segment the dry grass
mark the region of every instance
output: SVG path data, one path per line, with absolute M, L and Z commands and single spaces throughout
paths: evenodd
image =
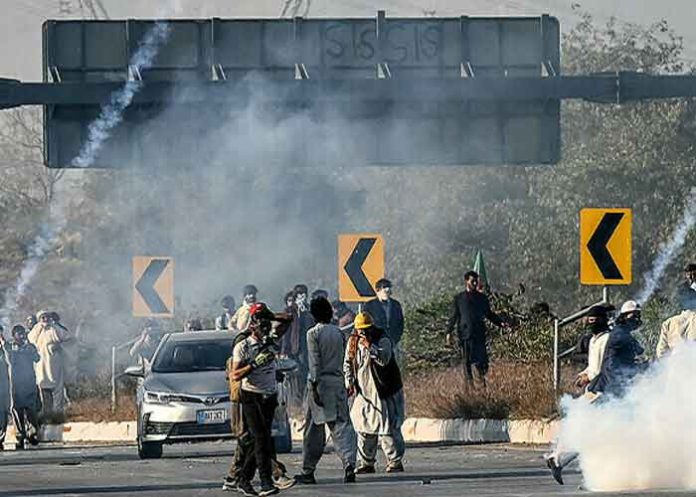
M 136 409 L 134 395 L 121 395 L 118 404 L 116 411 L 112 412 L 110 398 L 87 398 L 78 400 L 73 402 L 66 413 L 68 421 L 85 421 L 94 422 L 117 421 L 134 421 L 136 418 Z
M 467 419 L 488 418 L 498 419 L 513 418 L 520 419 L 547 418 L 557 414 L 557 400 L 552 387 L 552 370 L 548 365 L 539 363 L 527 364 L 497 362 L 491 366 L 486 387 L 473 387 L 469 385 L 462 370 L 458 368 L 451 368 L 441 371 L 409 376 L 405 381 L 407 416 L 437 418 L 463 418 Z M 566 368 L 563 380 L 565 390 L 569 391 L 574 373 Z
M 407 416 L 447 419 L 451 418 L 534 419 L 553 417 L 557 412 L 557 400 L 552 387 L 552 369 L 548 363 L 520 363 L 497 361 L 491 365 L 486 388 L 469 386 L 460 367 L 424 373 L 408 375 L 404 378 Z M 136 419 L 133 385 L 125 384 L 119 389 L 119 405 L 114 413 L 111 409 L 108 381 L 104 376 L 83 381 L 76 391 L 66 415 L 68 421 L 132 421 Z M 572 383 L 578 366 L 567 365 L 561 369 L 563 374 L 562 382 L 564 391 L 573 392 Z

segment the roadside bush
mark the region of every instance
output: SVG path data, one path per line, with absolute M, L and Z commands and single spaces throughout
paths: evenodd
M 553 315 L 542 303 L 528 307 L 521 296 L 494 292 L 491 296 L 491 304 L 496 313 L 509 320 L 513 325 L 512 330 L 503 330 L 492 324 L 488 323 L 488 336 L 491 359 L 509 362 L 529 363 L 548 362 L 552 361 L 553 345 Z M 402 342 L 406 372 L 410 374 L 441 369 L 459 364 L 459 352 L 457 346 L 448 347 L 445 343 L 446 331 L 453 295 L 445 295 L 407 310 L 404 336 Z M 581 331 L 576 325 L 564 329 L 561 335 L 561 351 L 575 345 Z

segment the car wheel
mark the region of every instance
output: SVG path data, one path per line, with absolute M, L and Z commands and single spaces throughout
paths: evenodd
M 138 455 L 140 459 L 158 459 L 162 457 L 163 452 L 163 448 L 162 443 L 154 442 L 143 442 L 139 436 L 138 439 Z

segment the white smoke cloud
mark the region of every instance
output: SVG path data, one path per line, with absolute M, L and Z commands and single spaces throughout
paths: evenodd
M 692 188 L 680 221 L 673 232 L 668 242 L 661 247 L 657 257 L 654 262 L 652 268 L 645 278 L 645 282 L 641 291 L 638 295 L 635 300 L 642 305 L 653 295 L 659 284 L 668 266 L 680 252 L 686 240 L 687 236 L 696 223 L 696 187 Z
M 696 489 L 696 465 L 693 458 L 693 449 L 696 445 L 696 398 L 693 394 L 693 380 L 696 376 L 696 344 L 689 343 L 678 349 L 670 356 L 652 366 L 648 372 L 639 377 L 623 398 L 591 404 L 565 397 L 562 403 L 566 415 L 561 424 L 560 441 L 565 449 L 579 452 L 579 459 L 585 487 L 593 491 L 647 490 L 664 489 Z
M 2 308 L 0 310 L 0 321 L 5 328 L 9 326 L 11 314 L 17 309 L 19 303 L 26 294 L 28 287 L 48 253 L 55 244 L 57 234 L 55 230 L 52 226 L 46 224 L 41 227 L 40 232 L 29 247 L 28 252 L 28 256 L 21 270 L 14 287 L 5 294 Z
M 137 79 L 133 79 L 126 82 L 123 88 L 111 95 L 110 102 L 103 107 L 99 117 L 88 127 L 88 138 L 77 157 L 72 160 L 72 167 L 86 168 L 93 165 L 96 157 L 113 130 L 122 121 L 124 112 L 132 102 L 134 96 L 142 88 L 143 82 Z M 129 65 L 138 73 L 151 67 L 154 60 L 160 48 L 167 40 L 171 31 L 170 24 L 158 21 L 142 40 L 138 49 L 131 58 Z
M 51 213 L 50 220 L 42 226 L 39 233 L 29 247 L 28 256 L 23 265 L 15 285 L 5 293 L 0 311 L 0 320 L 7 325 L 12 314 L 17 308 L 21 299 L 25 296 L 28 287 L 58 239 L 66 224 L 66 215 L 63 204 L 58 204 L 58 208 Z M 103 106 L 99 117 L 88 127 L 88 137 L 79 154 L 72 162 L 73 167 L 87 168 L 93 165 L 97 155 L 116 126 L 122 121 L 124 112 L 132 102 L 133 98 L 143 85 L 140 80 L 128 80 L 123 88 L 111 94 L 109 103 Z M 130 65 L 137 73 L 150 68 L 160 48 L 167 40 L 171 29 L 167 23 L 157 22 L 145 36 L 130 61 Z

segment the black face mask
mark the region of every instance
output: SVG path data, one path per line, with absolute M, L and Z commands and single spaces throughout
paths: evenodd
M 595 321 L 597 322 L 589 323 L 587 325 L 587 330 L 593 334 L 597 334 L 606 331 L 607 327 L 606 323 L 602 321 Z
M 634 330 L 642 326 L 643 322 L 640 316 L 635 316 L 626 320 L 627 325 L 633 330 Z

